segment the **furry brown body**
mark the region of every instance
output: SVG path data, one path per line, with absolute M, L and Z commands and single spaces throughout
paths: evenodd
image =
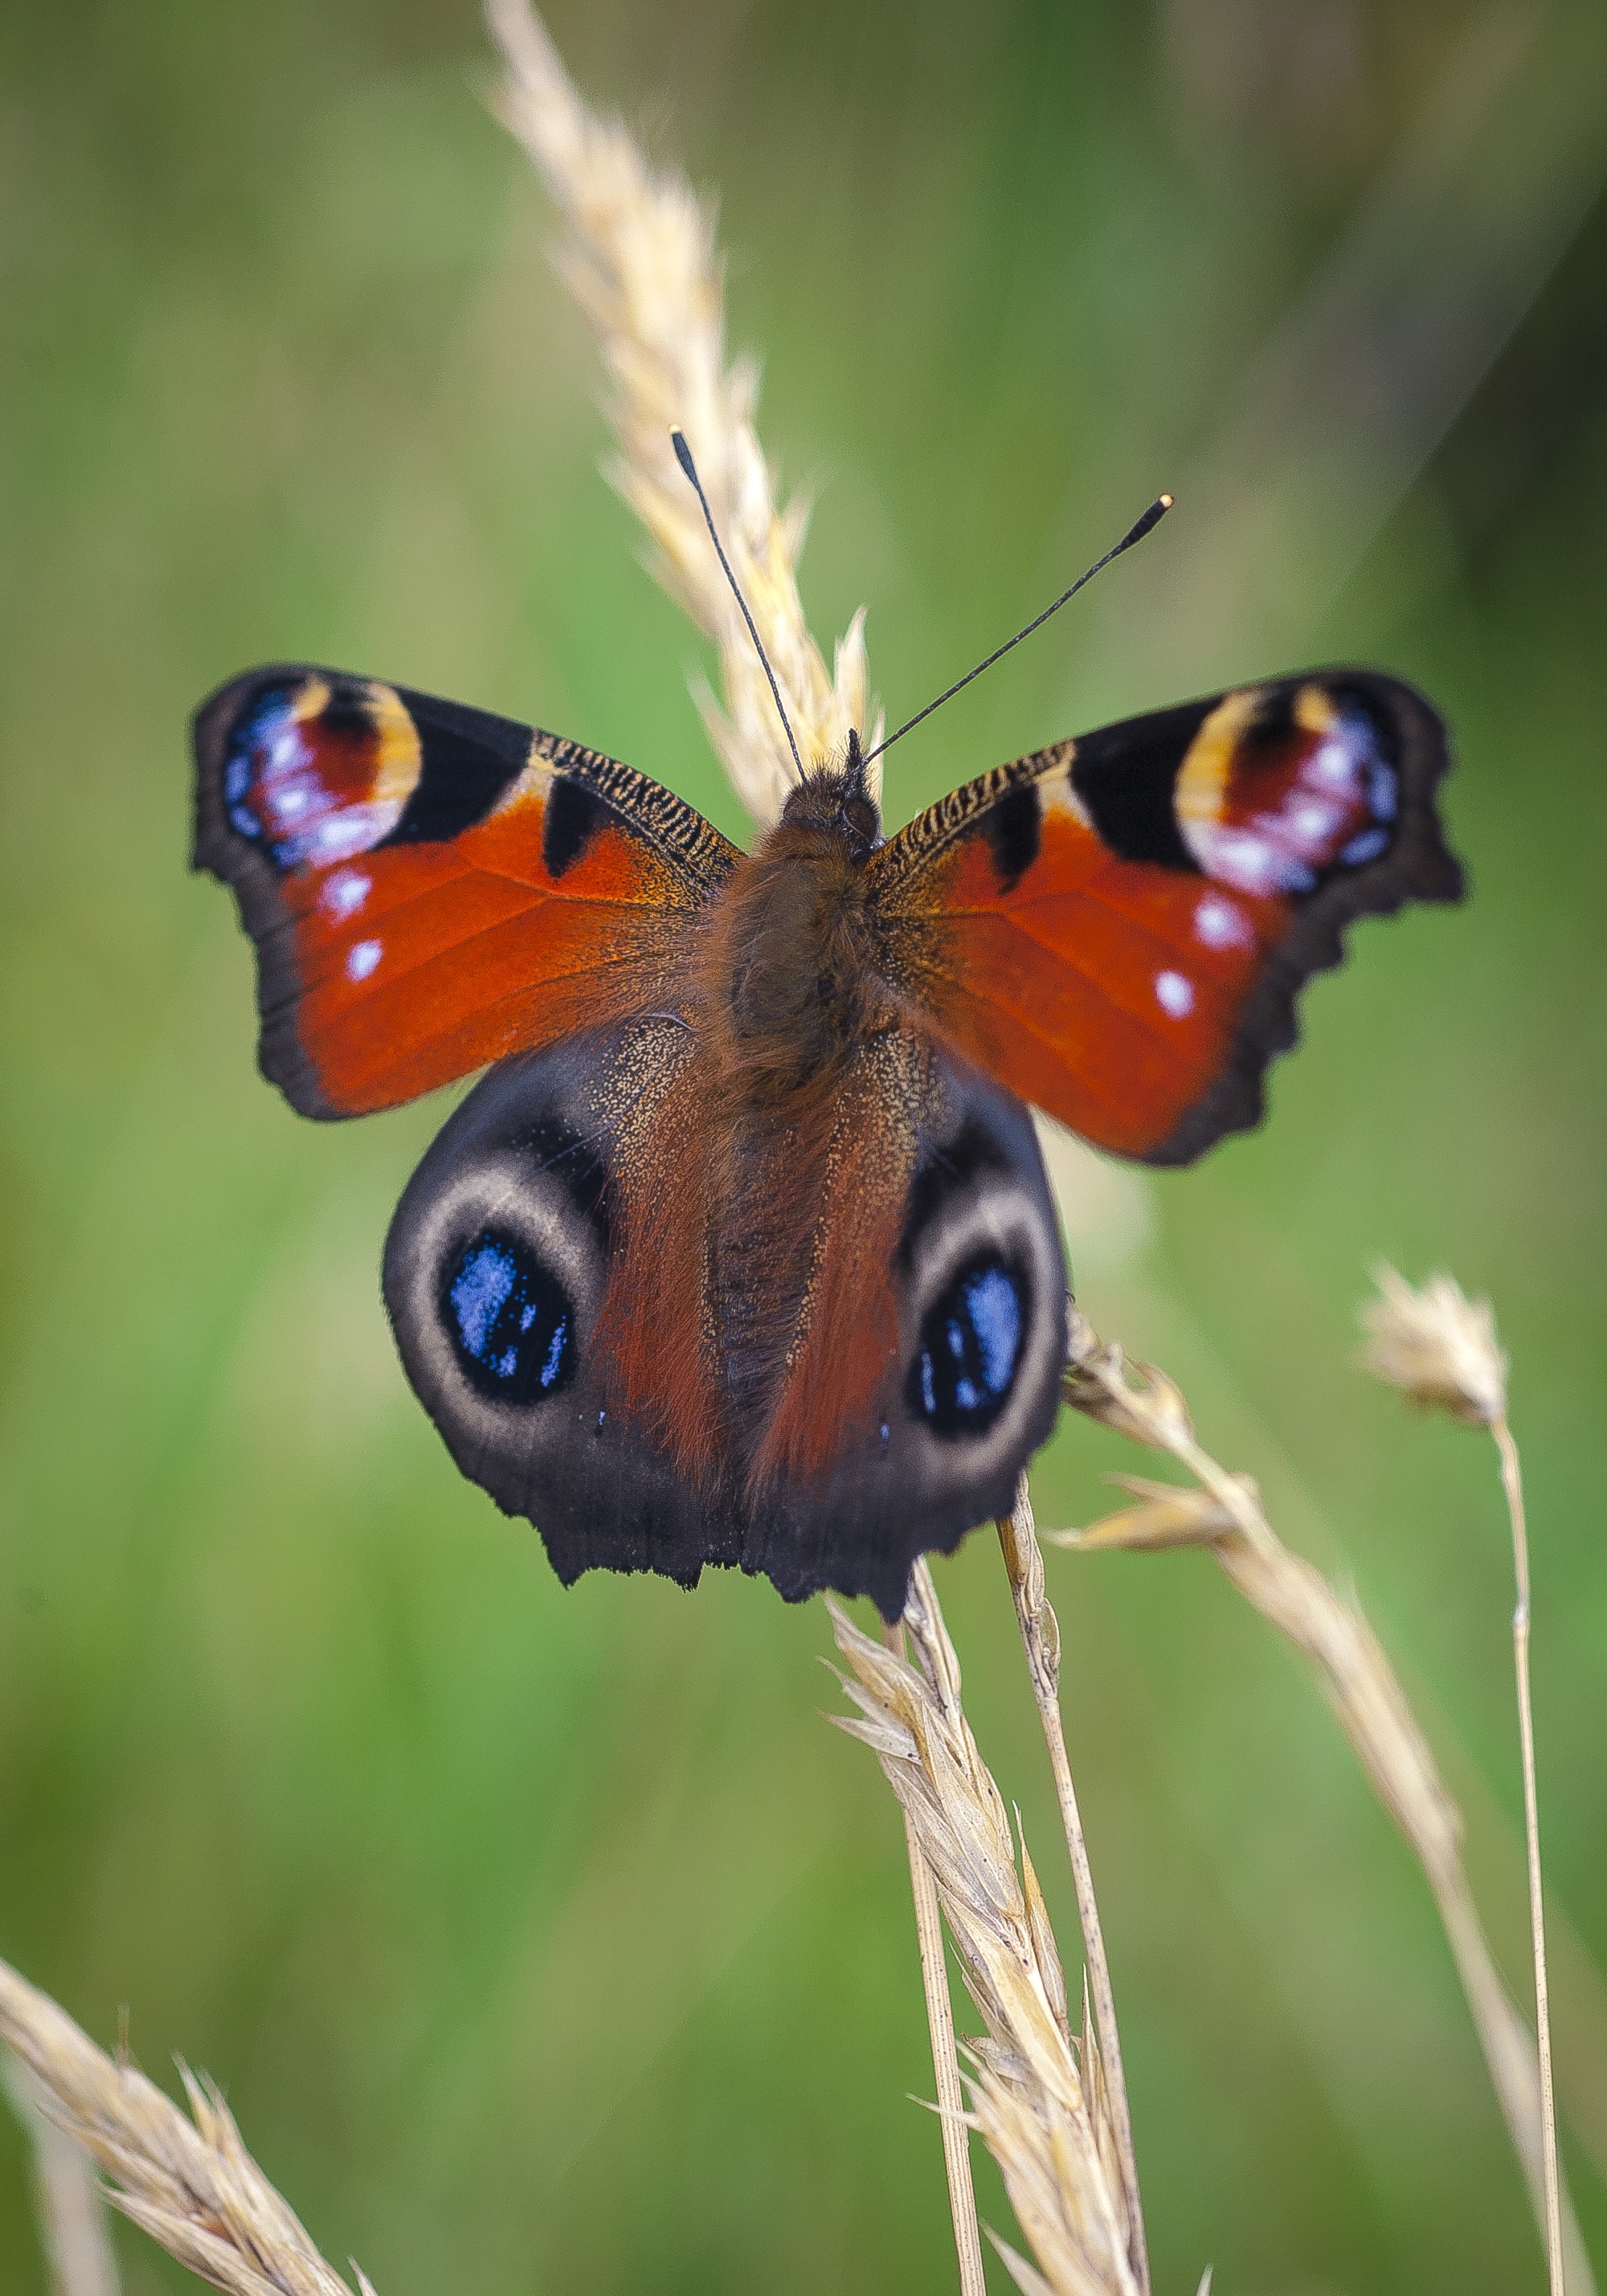
M 779 823 L 751 856 L 744 857 L 710 906 L 700 972 L 703 1021 L 713 1053 L 743 1101 L 775 1111 L 812 1096 L 865 1039 L 893 1020 L 889 993 L 877 968 L 878 943 L 865 900 L 865 865 L 879 840 L 879 817 L 873 804 L 844 773 L 811 775 L 790 798 Z
M 701 1322 L 713 1352 L 726 1456 L 749 1485 L 824 1464 L 846 1414 L 866 1404 L 897 1342 L 897 1321 L 886 1274 L 914 1150 L 919 1111 L 890 1123 L 886 1086 L 897 1041 L 903 1016 L 879 964 L 880 947 L 865 897 L 865 863 L 879 840 L 880 816 L 851 769 L 812 775 L 792 794 L 778 824 L 709 905 L 696 968 L 692 1013 L 702 1136 L 696 1174 L 685 1176 L 700 1201 L 706 1289 Z M 816 1281 L 832 1234 L 849 1231 L 857 1297 L 866 1283 L 884 1295 L 873 1325 L 879 1343 L 852 1360 L 832 1343 L 831 1304 Z

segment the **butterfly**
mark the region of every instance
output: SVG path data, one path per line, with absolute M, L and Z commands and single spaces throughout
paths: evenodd
M 705 1562 L 766 1574 L 789 1600 L 830 1587 L 899 1614 L 913 1561 L 1010 1509 L 1019 1473 L 1054 1426 L 1066 1356 L 1069 1291 L 1055 1210 L 1026 1103 L 1119 1156 L 1177 1166 L 1261 1118 L 1264 1069 L 1296 1039 L 1295 996 L 1312 972 L 1338 964 L 1350 919 L 1462 895 L 1433 800 L 1449 757 L 1441 718 L 1410 686 L 1365 668 L 1317 669 L 1219 693 L 1056 743 L 973 779 L 884 840 L 860 744 L 801 775 L 777 823 L 745 854 L 672 792 L 612 758 L 544 731 L 387 684 L 307 665 L 277 665 L 233 679 L 195 717 L 196 863 L 232 887 L 257 953 L 262 1071 L 307 1117 L 355 1118 L 487 1071 L 446 1121 L 401 1197 L 383 1253 L 383 1296 L 406 1373 L 463 1472 L 538 1529 L 562 1581 L 599 1566 L 695 1583 Z

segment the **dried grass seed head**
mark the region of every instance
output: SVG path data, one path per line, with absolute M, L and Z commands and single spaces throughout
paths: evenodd
M 1238 1531 L 1237 1521 L 1213 1495 L 1201 1488 L 1119 1473 L 1105 1476 L 1105 1481 L 1129 1493 L 1139 1502 L 1080 1529 L 1045 1531 L 1041 1535 L 1046 1544 L 1082 1552 L 1113 1550 L 1161 1551 L 1177 1547 L 1215 1544 Z M 1241 1476 L 1235 1479 L 1251 1503 L 1259 1505 L 1259 1493 L 1251 1477 Z
M 192 2119 L 135 2067 L 113 2061 L 51 1999 L 0 1961 L 0 2043 L 12 2050 L 38 2086 L 40 2109 L 63 2134 L 83 2147 L 108 2180 L 107 2198 L 195 2275 L 233 2296 L 354 2296 L 351 2287 L 323 2258 L 289 2206 L 251 2157 L 217 2089 L 180 2065 Z M 373 2296 L 368 2282 L 354 2268 L 359 2296 Z
M 1369 1339 L 1357 1357 L 1358 1365 L 1427 1407 L 1440 1407 L 1468 1424 L 1488 1427 L 1505 1416 L 1508 1358 L 1497 1341 L 1493 1309 L 1488 1300 L 1470 1300 L 1449 1274 L 1432 1275 L 1421 1288 L 1414 1287 L 1385 1262 L 1374 1270 L 1378 1296 L 1362 1305 L 1360 1319 Z
M 1119 1342 L 1102 1342 L 1089 1320 L 1070 1302 L 1067 1364 L 1062 1381 L 1062 1397 L 1070 1406 L 1119 1433 L 1152 1447 L 1173 1450 L 1193 1440 L 1193 1426 L 1182 1392 L 1159 1367 L 1145 1364 L 1129 1364 Z
M 1036 1874 L 1022 1845 L 1019 1873 L 1007 1810 L 963 1716 L 958 1661 L 946 1629 L 929 1569 L 916 1565 L 904 1621 L 915 1664 L 860 1632 L 839 1604 L 826 1598 L 838 1647 L 850 1671 L 840 1677 L 860 1715 L 832 1718 L 873 1749 L 910 1820 L 935 1882 L 965 1983 L 988 2030 L 971 2042 L 972 2120 L 996 2157 L 1038 2266 L 1004 2259 L 1021 2287 L 1058 2296 L 1139 2296 L 1127 2253 L 1129 2234 L 1108 2090 L 1086 2011 L 1082 2035 L 1071 2032 L 1065 1981 Z
M 710 546 L 697 503 L 676 463 L 669 436 L 677 426 L 688 438 L 728 555 L 752 613 L 807 763 L 840 756 L 853 727 L 874 748 L 881 718 L 869 702 L 862 612 L 852 619 L 829 673 L 808 628 L 794 573 L 808 516 L 801 499 L 780 508 L 755 427 L 758 369 L 726 354 L 723 276 L 713 210 L 675 169 L 652 168 L 627 128 L 590 111 L 573 86 L 543 23 L 525 0 L 488 0 L 488 19 L 507 69 L 495 107 L 539 169 L 569 227 L 555 254 L 556 266 L 596 332 L 611 385 L 608 410 L 619 446 L 607 473 L 648 530 L 653 574 L 720 648 L 725 709 L 703 688 L 696 693 L 711 740 L 742 800 L 760 824 L 775 819 L 797 775 L 765 676 Z

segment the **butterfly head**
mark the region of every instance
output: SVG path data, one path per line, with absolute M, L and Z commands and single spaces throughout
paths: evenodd
M 844 762 L 808 772 L 789 794 L 782 816 L 783 824 L 806 826 L 824 832 L 844 846 L 850 859 L 862 863 L 881 840 L 881 815 L 869 791 L 864 755 L 857 730 L 850 730 Z

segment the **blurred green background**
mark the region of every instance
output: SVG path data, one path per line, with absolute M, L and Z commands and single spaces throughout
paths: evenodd
M 296 1120 L 253 1073 L 251 967 L 228 903 L 187 873 L 186 712 L 216 681 L 258 659 L 300 655 L 402 679 L 559 728 L 640 765 L 736 831 L 685 678 L 700 646 L 639 569 L 638 536 L 600 477 L 594 355 L 544 260 L 553 225 L 532 175 L 479 100 L 491 60 L 471 0 L 12 0 L 0 15 L 0 1948 L 109 2044 L 126 2003 L 135 2051 L 160 2076 L 173 2050 L 219 2078 L 265 2164 L 328 2253 L 357 2253 L 381 2292 L 932 2290 L 954 2284 L 901 1831 L 872 1759 L 818 1718 L 832 1693 L 819 1604 L 790 1611 L 761 1583 L 556 1585 L 529 1529 L 463 1483 L 404 1385 L 377 1289 L 379 1246 L 432 1106 L 334 1129 Z M 1355 1584 L 1397 1659 L 1469 1816 L 1471 1857 L 1507 1970 L 1526 1970 L 1509 1656 L 1510 1562 L 1488 1447 L 1410 1414 L 1346 1366 L 1373 1259 L 1447 1267 L 1497 1302 L 1530 1479 L 1545 1840 L 1555 1926 L 1561 2093 L 1585 2226 L 1607 2264 L 1607 1541 L 1602 1536 L 1607 22 L 1598 4 L 1469 7 L 1464 0 L 554 0 L 550 20 L 574 71 L 723 199 L 733 337 L 765 360 L 763 430 L 788 480 L 816 489 L 803 587 L 823 643 L 863 600 L 873 676 L 895 718 L 918 706 L 1079 570 L 1161 486 L 1181 504 L 1161 534 L 892 761 L 893 819 L 986 765 L 1120 712 L 1307 660 L 1373 660 L 1423 685 L 1455 728 L 1462 768 L 1449 791 L 1472 904 L 1371 929 L 1306 1004 L 1310 1044 L 1276 1073 L 1266 1131 L 1193 1171 L 1118 1190 L 1076 1236 L 1084 1305 L 1184 1382 L 1207 1441 L 1261 1480 L 1274 1521 L 1330 1573 Z M 1117 1977 L 1159 2291 L 1512 2291 L 1543 2284 L 1517 2176 L 1422 1882 L 1300 1666 L 1199 1556 L 1050 1560 L 1065 1643 L 1065 1708 Z M 939 1570 L 975 1720 L 1005 1792 L 1019 1799 L 1069 1943 L 1070 1893 L 996 1550 L 985 1535 Z M 1144 1467 L 1080 1422 L 1064 1429 L 1036 1479 L 1041 1521 L 1088 1521 L 1105 1468 Z M 20 2136 L 0 2124 L 0 2288 L 42 2289 Z M 127 2288 L 192 2285 L 140 2237 L 119 2234 Z

